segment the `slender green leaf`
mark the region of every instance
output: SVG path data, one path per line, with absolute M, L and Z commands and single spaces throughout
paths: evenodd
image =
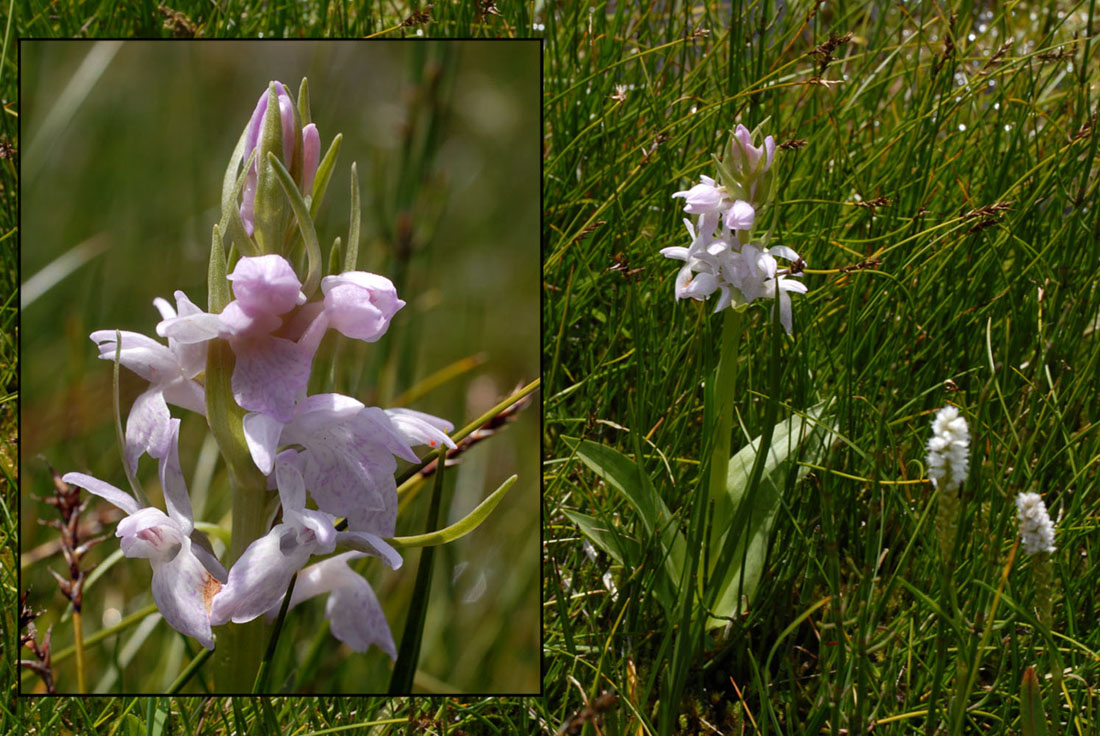
M 647 535 L 651 537 L 656 535 L 660 540 L 663 565 L 669 584 L 673 590 L 677 589 L 683 571 L 686 554 L 686 542 L 676 520 L 655 490 L 649 477 L 638 464 L 611 448 L 584 439 L 577 447 L 577 456 L 602 479 L 622 494 L 641 516 Z
M 615 529 L 605 524 L 595 517 L 571 510 L 563 509 L 563 513 L 580 529 L 583 534 L 619 564 L 625 567 L 632 567 L 639 563 L 644 555 L 638 542 Z

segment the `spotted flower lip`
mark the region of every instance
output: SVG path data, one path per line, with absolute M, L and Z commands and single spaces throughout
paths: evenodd
M 295 572 L 299 571 L 311 556 L 332 553 L 337 546 L 353 545 L 356 550 L 370 550 L 395 570 L 401 566 L 402 560 L 396 550 L 378 535 L 362 532 L 336 531 L 334 524 L 337 516 L 306 508 L 306 487 L 302 473 L 303 465 L 301 455 L 292 449 L 279 454 L 275 473 L 282 506 L 282 521 L 248 547 L 231 569 L 227 582 L 214 598 L 211 610 L 211 623 L 216 626 L 229 622 L 242 623 L 252 620 L 278 606 Z
M 207 649 L 215 648 L 210 621 L 210 608 L 213 599 L 228 575 L 219 562 L 200 545 L 192 542 L 193 516 L 190 500 L 180 467 L 178 452 L 179 419 L 171 419 L 171 448 L 160 460 L 160 476 L 168 514 L 154 507 L 141 507 L 134 497 L 110 484 L 83 473 L 68 473 L 61 478 L 64 482 L 81 487 L 105 499 L 128 514 L 119 523 L 116 532 L 123 552 L 127 557 L 148 559 L 153 568 L 152 591 L 154 601 L 165 620 L 175 629 L 198 640 Z
M 300 401 L 290 422 L 284 423 L 261 413 L 246 414 L 243 422 L 245 437 L 254 461 L 262 474 L 270 473 L 275 464 L 278 446 L 300 447 L 301 471 L 307 488 L 321 511 L 346 516 L 349 530 L 367 532 L 383 537 L 392 537 L 395 528 L 397 505 L 396 483 L 394 479 L 398 457 L 414 463 L 420 460 L 410 447 L 416 444 L 455 446 L 445 433 L 451 429 L 450 422 L 419 412 L 369 407 L 353 398 L 337 394 L 317 394 Z

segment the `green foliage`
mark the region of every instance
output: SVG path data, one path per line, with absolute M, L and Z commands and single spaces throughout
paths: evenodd
M 1020 729 L 1023 736 L 1044 736 L 1048 733 L 1046 720 L 1038 678 L 1033 667 L 1029 666 L 1025 671 L 1021 681 L 1020 704 Z
M 620 731 L 819 733 L 934 733 L 938 729 L 1011 734 L 1024 670 L 1068 668 L 1056 709 L 1046 707 L 1059 732 L 1096 730 L 1097 717 L 1090 688 L 1100 674 L 1100 632 L 1091 620 L 1100 603 L 1093 573 L 1100 425 L 1097 404 L 1100 232 L 1096 41 L 1097 3 L 698 3 L 561 5 L 546 17 L 543 315 L 545 368 L 546 688 L 549 723 L 565 723 L 607 690 L 620 694 Z M 794 336 L 777 335 L 766 308 L 747 310 L 733 399 L 732 450 L 741 449 L 784 419 L 829 401 L 831 434 L 775 476 L 782 481 L 754 600 L 722 630 L 711 630 L 700 653 L 676 644 L 682 621 L 668 622 L 660 564 L 663 554 L 632 502 L 576 451 L 578 439 L 626 457 L 679 526 L 690 528 L 696 488 L 706 483 L 707 392 L 715 374 L 722 324 L 711 303 L 675 302 L 676 263 L 660 256 L 660 247 L 688 244 L 676 192 L 717 173 L 713 159 L 738 121 L 753 129 L 764 120 L 778 144 L 772 202 L 758 228 L 803 255 L 808 296 L 793 299 Z M 972 476 L 961 491 L 952 567 L 943 572 L 934 532 L 935 500 L 923 466 L 932 412 L 950 401 L 960 407 L 973 433 Z M 1017 531 L 1013 498 L 1024 489 L 1041 491 L 1059 520 L 1050 640 L 1038 628 L 1028 562 L 1007 565 Z M 940 626 L 942 575 L 950 575 L 963 626 Z M 959 721 L 945 722 L 943 693 L 960 693 Z M 683 697 L 669 698 L 664 682 L 684 668 Z M 595 560 L 585 554 L 580 538 L 593 539 Z M 928 717 L 930 695 L 939 692 L 937 711 Z
M 731 508 L 729 523 L 711 529 L 711 578 L 707 586 L 718 592 L 706 598 L 715 601 L 708 627 L 724 626 L 735 617 L 743 614 L 742 601 L 752 604 L 765 567 L 766 556 L 773 529 L 782 507 L 784 492 L 807 473 L 807 465 L 816 462 L 830 433 L 829 427 L 821 422 L 823 406 L 819 405 L 808 410 L 805 416 L 795 415 L 776 425 L 759 480 L 754 487 L 752 480 L 755 465 L 762 444 L 759 436 L 730 457 L 726 486 Z M 807 451 L 799 455 L 800 448 Z

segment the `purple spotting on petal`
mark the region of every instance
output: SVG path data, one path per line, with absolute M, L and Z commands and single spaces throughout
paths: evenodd
M 298 344 L 286 339 L 268 336 L 253 338 L 231 338 L 230 343 L 236 359 L 232 380 L 233 395 L 239 406 L 248 411 L 266 414 L 281 422 L 289 422 L 294 414 L 295 402 L 304 396 L 309 378 L 313 352 L 304 349 Z

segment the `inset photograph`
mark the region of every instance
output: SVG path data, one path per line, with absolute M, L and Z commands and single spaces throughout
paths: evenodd
M 20 46 L 21 96 L 21 579 L 38 646 L 23 653 L 39 664 L 21 669 L 21 694 L 126 693 L 538 694 L 541 690 L 539 440 L 540 46 L 531 42 L 22 42 Z

